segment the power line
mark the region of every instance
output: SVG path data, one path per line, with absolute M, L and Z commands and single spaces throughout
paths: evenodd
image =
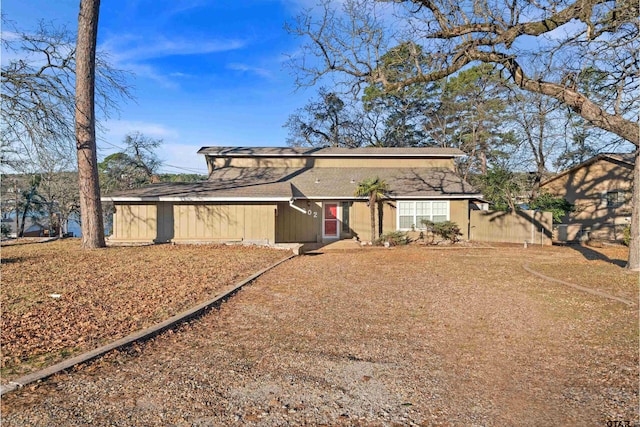
M 116 148 L 122 151 L 125 151 L 126 149 L 122 147 L 112 143 L 105 140 L 100 140 L 100 145 L 105 144 L 111 147 Z M 98 148 L 103 150 L 106 148 Z
M 189 168 L 178 166 L 163 163 L 160 167 L 168 167 L 189 172 L 201 174 L 206 174 L 207 172 L 202 170 L 202 169 Z

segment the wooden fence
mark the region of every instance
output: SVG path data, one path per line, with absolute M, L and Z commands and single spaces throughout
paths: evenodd
M 514 213 L 510 213 L 498 211 L 470 211 L 470 240 L 493 242 L 523 243 L 542 245 L 552 245 L 552 214 L 549 212 L 529 211 L 518 211 Z

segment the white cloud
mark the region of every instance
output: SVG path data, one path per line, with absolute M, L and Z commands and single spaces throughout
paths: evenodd
M 101 135 L 101 140 L 104 140 L 105 144 L 98 144 L 107 149 L 114 146 L 121 146 L 122 142 L 127 134 L 133 132 L 139 132 L 149 137 L 158 139 L 169 140 L 175 140 L 179 138 L 179 134 L 177 130 L 169 128 L 162 124 L 150 122 L 120 120 L 111 120 L 102 124 L 105 130 L 103 135 Z
M 148 60 L 177 55 L 181 56 L 206 54 L 241 49 L 247 46 L 248 42 L 238 39 L 211 39 L 207 40 L 170 38 L 162 36 L 151 39 L 131 34 L 125 34 L 110 38 L 99 46 L 100 51 L 106 52 L 114 65 L 132 72 L 138 77 L 149 79 L 168 89 L 175 89 L 179 86 L 178 79 L 192 77 L 181 72 L 164 73 L 156 67 L 144 62 Z
M 173 173 L 194 173 L 207 174 L 206 163 L 203 156 L 196 153 L 201 147 L 200 145 L 186 144 L 175 142 L 181 138 L 179 132 L 162 124 L 150 122 L 138 121 L 112 120 L 104 124 L 105 131 L 98 142 L 99 154 L 101 158 L 123 149 L 123 139 L 129 133 L 138 131 L 148 137 L 164 140 L 157 153 L 163 164 L 160 172 Z
M 205 159 L 203 155 L 197 154 L 197 152 L 201 147 L 200 145 L 170 143 L 161 145 L 163 164 L 161 171 L 168 173 L 195 173 L 206 174 L 208 173 Z
M 250 66 L 250 65 L 239 63 L 231 63 L 226 65 L 227 69 L 245 72 L 252 73 L 265 78 L 271 78 L 274 76 L 270 70 L 263 68 Z
M 121 64 L 122 68 L 133 73 L 137 78 L 146 78 L 156 82 L 164 88 L 169 89 L 175 89 L 179 86 L 176 80 L 180 77 L 177 72 L 166 75 L 159 73 L 156 68 L 145 64 L 128 63 L 126 64 Z
M 0 33 L 0 37 L 5 41 L 14 41 L 20 39 L 20 34 L 16 32 L 10 31 L 3 31 Z
M 196 77 L 190 74 L 179 72 L 171 72 L 173 73 L 169 73 L 170 78 L 171 77 L 184 78 L 189 78 Z
M 161 36 L 151 39 L 129 34 L 110 38 L 99 47 L 109 52 L 114 60 L 120 63 L 125 62 L 135 62 L 175 55 L 195 55 L 204 54 L 234 50 L 244 48 L 247 44 L 245 40 L 233 39 L 207 40 L 168 38 Z

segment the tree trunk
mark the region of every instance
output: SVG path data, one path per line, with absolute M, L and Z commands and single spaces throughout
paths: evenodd
M 14 179 L 14 190 L 15 202 L 14 200 L 15 206 L 14 205 L 15 211 L 15 233 L 16 231 L 15 237 L 18 238 L 19 236 L 19 200 L 17 184 L 17 180 Z
M 75 114 L 76 124 L 75 128 L 78 160 L 78 171 L 82 234 L 82 248 L 94 248 L 105 247 L 104 232 L 98 175 L 98 168 L 95 129 L 95 60 L 100 0 L 81 0 L 78 22 L 78 34 L 76 50 L 76 105 Z
M 24 209 L 21 216 L 21 220 L 19 228 L 17 230 L 17 237 L 21 238 L 24 237 L 24 231 L 27 214 L 28 210 L 30 206 L 29 200 L 28 198 L 25 204 Z
M 384 216 L 384 204 L 381 200 L 377 202 L 378 216 L 378 236 L 380 236 L 384 234 L 383 227 L 383 223 L 384 219 L 383 214 Z
M 632 192 L 632 212 L 630 228 L 630 235 L 629 252 L 627 268 L 636 271 L 640 271 L 640 187 L 640 148 L 636 148 L 635 157 L 634 174 Z
M 543 176 L 545 171 L 544 166 L 539 163 L 538 163 L 536 172 L 534 177 L 534 181 L 532 187 L 530 198 L 531 201 L 535 200 L 538 197 Z
M 375 213 L 375 209 L 376 201 L 371 195 L 369 198 L 370 215 L 371 229 L 371 242 L 372 244 L 375 240 L 375 230 L 376 226 Z
M 16 231 L 16 237 L 24 237 L 24 231 L 27 215 L 31 207 L 31 202 L 34 196 L 36 187 L 33 185 L 26 197 L 24 208 L 22 215 L 21 222 L 19 227 Z M 18 211 L 16 206 L 16 217 Z

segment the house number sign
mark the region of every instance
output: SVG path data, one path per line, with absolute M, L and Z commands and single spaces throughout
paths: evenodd
M 307 212 L 307 213 L 309 216 L 313 216 L 314 219 L 317 218 L 318 214 L 316 211 L 313 211 L 309 209 Z

